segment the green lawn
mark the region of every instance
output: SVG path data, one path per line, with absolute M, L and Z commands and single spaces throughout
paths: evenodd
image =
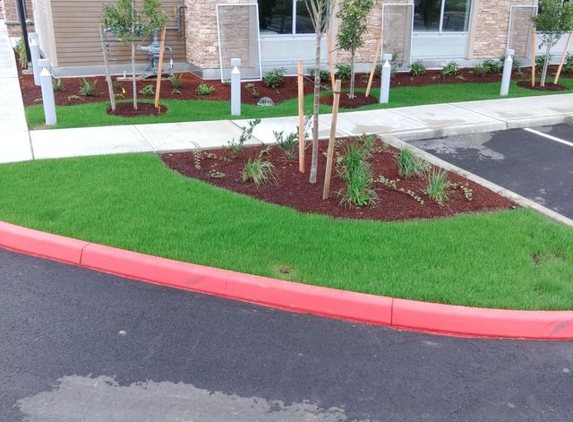
M 168 112 L 161 116 L 138 117 L 128 119 L 109 115 L 105 112 L 110 103 L 96 103 L 57 107 L 58 124 L 54 128 L 64 128 L 132 124 L 214 120 L 231 119 L 229 102 L 189 100 L 163 100 L 162 104 L 168 107 Z M 349 111 L 364 110 L 453 102 L 482 100 L 499 98 L 500 83 L 464 83 L 450 85 L 444 84 L 419 87 L 409 87 L 393 88 L 390 93 L 390 103 L 384 105 L 376 104 Z M 247 119 L 296 115 L 298 111 L 297 99 L 293 99 L 271 107 L 261 107 L 250 105 L 243 105 L 241 118 Z M 44 114 L 42 104 L 26 107 L 27 122 L 31 128 L 44 128 Z M 548 95 L 543 92 L 520 88 L 513 81 L 508 98 L 543 95 Z M 305 98 L 305 112 L 310 113 L 312 109 L 312 96 L 308 94 Z M 561 78 L 559 83 L 573 89 L 573 79 Z M 331 112 L 330 106 L 321 106 L 321 113 Z M 379 89 L 372 89 L 372 95 L 379 98 Z
M 289 279 L 311 284 L 396 297 L 472 306 L 520 309 L 573 309 L 573 231 L 529 210 L 518 210 L 475 215 L 463 215 L 442 220 L 395 223 L 337 220 L 322 216 L 303 214 L 209 186 L 201 182 L 185 178 L 165 167 L 156 155 L 125 155 L 25 162 L 0 166 L 0 180 L 3 186 L 0 204 L 0 220 L 50 232 L 164 257 L 265 276 L 286 278 L 279 268 L 290 268 Z

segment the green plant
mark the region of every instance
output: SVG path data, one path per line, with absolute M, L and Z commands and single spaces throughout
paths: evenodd
M 117 79 L 115 79 L 112 83 L 112 85 L 115 90 L 119 90 L 124 91 L 123 87 L 122 82 Z
M 139 92 L 141 94 L 147 96 L 151 96 L 155 95 L 154 86 L 151 84 L 147 84 L 149 85 L 145 85 Z
M 74 94 L 67 96 L 68 101 L 80 100 L 84 101 L 82 100 L 84 99 L 79 96 Z
M 447 201 L 449 196 L 449 192 L 451 185 L 448 181 L 447 172 L 443 170 L 439 169 L 434 169 L 427 172 L 426 177 L 426 186 L 424 192 L 426 194 L 433 200 L 442 205 Z
M 247 83 L 245 86 L 246 89 L 250 92 L 252 97 L 254 98 L 258 98 L 259 97 L 259 93 L 254 84 L 252 83 Z
M 191 143 L 194 147 L 192 150 L 194 167 L 196 170 L 200 170 L 202 166 L 203 151 L 201 150 L 200 145 L 196 142 L 192 141 Z
M 396 162 L 398 166 L 398 172 L 401 177 L 407 178 L 416 177 L 422 175 L 429 167 L 429 163 L 424 160 L 414 153 L 412 149 L 406 147 L 402 149 L 399 153 L 396 158 Z
M 497 59 L 487 59 L 483 60 L 482 65 L 485 69 L 487 74 L 495 74 L 500 73 L 501 70 L 503 65 L 501 61 Z
M 284 77 L 286 73 L 286 68 L 278 68 L 265 73 L 263 77 L 263 82 L 267 87 L 276 88 L 284 84 Z
M 569 53 L 567 53 L 566 59 L 563 65 L 562 71 L 566 73 L 573 73 L 573 55 L 572 55 Z
M 243 183 L 252 181 L 257 187 L 275 180 L 273 173 L 274 169 L 273 164 L 269 161 L 262 160 L 259 156 L 258 158 L 254 159 L 249 158 L 241 174 Z
M 477 76 L 479 77 L 483 77 L 488 74 L 488 70 L 482 65 L 481 64 L 478 64 L 474 65 L 472 72 Z
M 453 76 L 457 76 L 460 72 L 460 68 L 458 63 L 454 61 L 450 61 L 443 66 L 440 73 L 442 77 Z
M 543 69 L 543 68 L 545 65 L 546 60 L 546 56 L 544 55 L 537 55 L 535 59 L 535 64 L 537 69 Z M 550 64 L 552 59 L 552 55 L 549 55 L 548 59 Z
M 391 72 L 392 76 L 396 74 L 398 70 L 402 67 L 403 63 L 401 57 L 401 51 L 399 50 L 394 50 L 392 54 L 391 61 L 390 60 L 391 68 Z
M 204 83 L 200 83 L 196 89 L 196 93 L 200 95 L 208 95 L 214 92 L 215 91 L 215 87 L 214 86 L 210 86 Z
M 397 183 L 401 180 L 399 179 L 394 180 L 386 178 L 381 174 L 375 181 L 382 184 L 388 188 L 392 189 L 399 192 L 406 194 L 412 198 L 416 201 L 421 205 L 424 205 L 424 200 L 418 195 L 413 191 L 409 189 L 405 189 L 401 187 L 398 187 Z
M 14 48 L 15 51 L 18 55 L 18 62 L 21 69 L 26 69 L 28 65 L 27 59 L 27 55 L 24 41 L 23 37 L 22 39 L 21 37 Z
M 255 119 L 248 122 L 247 126 L 242 128 L 242 132 L 237 142 L 234 138 L 228 142 L 228 147 L 227 147 L 230 151 L 232 156 L 236 157 L 241 154 L 244 149 L 245 143 L 252 138 L 252 133 L 254 129 L 261 121 L 261 119 Z
M 58 78 L 57 78 L 52 81 L 53 89 L 54 92 L 59 92 L 63 91 L 64 87 L 62 79 Z
M 182 74 L 170 74 L 168 78 L 172 88 L 175 89 L 180 90 L 180 89 L 182 85 Z
M 426 67 L 421 60 L 415 60 L 410 66 L 410 73 L 414 76 L 420 76 L 426 73 L 427 69 Z
M 319 73 L 319 77 L 321 82 L 329 82 L 331 78 L 330 72 L 327 70 L 323 70 L 321 69 Z M 308 70 L 310 78 L 314 78 L 315 74 L 315 70 L 312 68 Z
M 284 135 L 284 131 L 272 131 L 279 148 L 285 155 L 287 161 L 293 161 L 296 159 L 298 151 L 298 132 L 292 132 L 285 136 Z
M 379 200 L 376 191 L 372 188 L 373 180 L 373 176 L 369 162 L 375 139 L 374 135 L 354 140 L 344 145 L 341 155 L 337 159 L 337 169 L 340 176 L 345 184 L 345 189 L 338 193 L 342 196 L 341 204 L 344 203 L 356 207 L 360 207 L 375 203 Z
M 339 63 L 335 65 L 336 73 L 336 78 L 342 80 L 346 80 L 351 78 L 352 73 L 352 69 L 350 64 L 343 63 Z
M 82 78 L 79 93 L 84 96 L 95 96 L 96 94 L 96 90 L 97 80 L 92 81 L 94 82 L 88 82 L 86 78 Z

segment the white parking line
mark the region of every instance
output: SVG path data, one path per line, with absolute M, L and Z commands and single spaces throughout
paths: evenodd
M 528 128 L 524 128 L 524 130 L 537 135 L 553 141 L 554 141 L 573 147 L 573 143 L 564 140 L 532 129 Z

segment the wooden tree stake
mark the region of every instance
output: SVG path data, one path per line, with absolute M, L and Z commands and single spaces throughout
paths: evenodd
M 563 52 L 559 67 L 558 68 L 556 75 L 554 79 L 554 84 L 557 84 L 563 66 L 567 56 L 567 51 L 568 53 L 570 43 L 573 33 L 573 32 L 570 32 L 567 40 L 565 48 Z
M 303 69 L 303 63 L 301 59 L 298 63 L 298 122 L 299 120 L 298 127 L 299 151 L 299 171 L 304 174 L 305 171 L 305 136 L 304 111 L 304 102 Z
M 166 26 L 164 26 L 161 33 L 160 48 L 159 58 L 158 63 L 158 70 L 156 86 L 155 104 L 155 108 L 159 108 L 159 102 L 161 86 L 163 60 L 165 45 L 166 30 Z
M 108 61 L 107 52 L 105 45 L 103 33 L 103 28 L 100 24 L 100 35 L 103 54 L 106 79 L 110 101 L 112 111 L 115 111 L 116 107 L 115 99 L 115 95 L 113 89 L 113 85 L 110 74 L 109 69 L 109 65 Z
M 365 93 L 365 97 L 368 97 L 370 92 L 376 68 L 377 63 L 379 58 L 380 51 L 382 43 L 383 35 L 383 29 L 381 29 L 379 38 L 376 49 L 375 54 L 370 73 L 366 91 Z
M 333 102 L 332 119 L 329 142 L 327 156 L 327 162 L 325 175 L 325 179 L 323 191 L 323 200 L 327 199 L 329 195 L 330 191 L 330 183 L 332 171 L 333 164 L 334 146 L 336 135 L 337 117 L 338 113 L 341 83 L 340 79 L 336 79 L 335 88 L 333 94 Z
M 532 63 L 531 70 L 532 68 L 531 88 L 535 87 L 535 81 L 536 61 L 536 45 L 535 47 L 536 41 L 536 30 L 537 29 L 533 28 L 532 35 Z
M 335 88 L 335 78 L 333 65 L 332 52 L 330 33 L 330 30 L 326 30 L 326 40 L 328 53 L 329 63 L 330 76 L 331 84 L 333 91 Z

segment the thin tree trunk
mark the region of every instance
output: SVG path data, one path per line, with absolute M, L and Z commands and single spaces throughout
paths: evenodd
M 547 43 L 545 57 L 540 83 L 540 87 L 545 87 L 545 82 L 547 74 L 548 67 L 550 59 L 550 51 L 551 47 L 553 44 L 553 39 L 552 39 Z
M 355 51 L 351 51 L 351 60 L 350 67 L 351 65 L 350 86 L 350 91 L 349 96 L 350 100 L 355 98 Z
M 309 183 L 316 183 L 317 179 L 318 159 L 318 149 L 319 127 L 320 88 L 320 63 L 321 41 L 322 34 L 317 31 L 316 34 L 316 50 L 315 63 L 314 86 L 313 120 L 313 132 L 312 148 L 311 167 L 309 179 Z
M 135 45 L 133 41 L 132 40 L 131 47 L 131 53 L 132 75 L 132 80 L 133 102 L 133 106 L 136 111 L 138 109 L 137 98 L 136 76 L 135 69 Z

